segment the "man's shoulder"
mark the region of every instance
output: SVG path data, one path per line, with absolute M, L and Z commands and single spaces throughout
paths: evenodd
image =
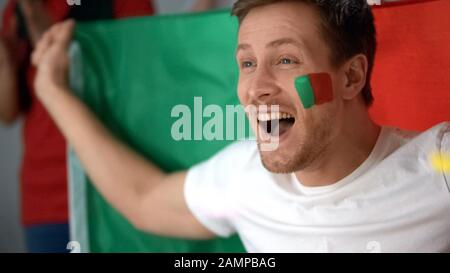
M 385 159 L 406 160 L 410 160 L 411 158 L 415 158 L 422 162 L 428 162 L 432 155 L 445 150 L 450 151 L 450 122 L 443 122 L 432 127 L 424 131 L 420 132 L 409 131 L 397 128 L 390 127 L 385 130 L 389 132 L 386 136 L 384 143 L 387 148 L 384 149 L 387 153 Z
M 416 169 L 423 168 L 432 173 L 438 172 L 442 172 L 447 179 L 450 169 L 450 122 L 442 122 L 420 133 L 406 141 L 404 145 L 392 155 L 397 155 L 397 160 L 400 156 L 404 160 L 408 160 L 408 164 L 413 164 L 417 164 Z M 412 158 L 417 159 L 414 163 L 410 159 Z
M 450 191 L 450 122 L 444 122 L 430 129 L 430 133 L 435 140 L 435 151 L 430 156 L 430 162 L 434 170 L 437 171 L 442 172 L 446 181 L 447 185 Z
M 427 152 L 426 159 L 425 157 L 423 161 L 428 163 L 427 167 L 435 173 L 441 173 L 446 186 L 447 191 L 450 191 L 450 122 L 443 122 L 425 131 L 418 136 L 417 142 L 418 146 L 423 147 L 422 150 Z
M 390 131 L 392 136 L 400 142 L 402 147 L 404 143 L 405 144 L 415 144 L 430 145 L 435 146 L 435 144 L 440 144 L 444 138 L 450 134 L 450 122 L 442 122 L 421 132 L 414 131 L 410 131 L 398 128 L 388 128 Z
M 436 145 L 441 148 L 441 146 L 445 140 L 445 139 L 450 137 L 450 122 L 442 122 L 432 127 L 417 135 L 417 141 L 424 143 L 429 143 L 434 146 Z
M 447 167 L 450 168 L 445 158 L 450 154 L 450 122 L 443 122 L 432 127 L 420 133 L 414 133 L 394 128 L 384 142 L 386 147 L 386 153 L 380 163 L 376 165 L 370 173 L 378 178 L 382 178 L 383 183 L 395 183 L 406 191 L 414 189 L 418 190 L 429 189 L 436 185 L 443 186 L 435 189 L 441 189 L 445 191 L 445 197 L 447 198 L 449 187 L 450 187 Z

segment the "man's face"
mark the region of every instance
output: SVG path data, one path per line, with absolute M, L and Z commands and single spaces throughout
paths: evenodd
M 238 93 L 241 102 L 244 106 L 253 105 L 258 106 L 267 105 L 269 110 L 271 105 L 279 105 L 280 114 L 272 113 L 271 118 L 279 119 L 279 138 L 270 135 L 265 128 L 263 120 L 269 116 L 262 113 L 256 116 L 249 115 L 250 122 L 253 130 L 257 135 L 263 164 L 270 171 L 278 173 L 286 173 L 299 171 L 309 166 L 315 159 L 319 158 L 332 142 L 338 131 L 342 102 L 335 97 L 339 92 L 339 88 L 343 83 L 342 71 L 332 65 L 330 59 L 331 51 L 322 36 L 319 13 L 315 8 L 309 5 L 297 2 L 282 2 L 252 9 L 242 23 L 240 27 L 238 40 L 237 59 L 240 70 Z M 296 78 L 302 75 L 316 72 L 326 72 L 330 74 L 333 82 L 335 98 L 332 102 L 306 109 L 302 105 L 297 93 L 294 83 Z M 273 151 L 264 151 L 260 145 L 270 137 L 279 141 L 279 147 Z

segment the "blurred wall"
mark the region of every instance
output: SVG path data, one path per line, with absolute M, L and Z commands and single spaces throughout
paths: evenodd
M 13 127 L 7 128 L 0 126 L 0 252 L 24 252 L 23 230 L 20 224 L 18 171 L 20 162 L 21 150 L 21 123 L 17 122 Z

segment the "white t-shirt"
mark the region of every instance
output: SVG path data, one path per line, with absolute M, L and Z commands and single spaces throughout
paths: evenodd
M 185 196 L 188 206 L 197 219 L 206 227 L 217 235 L 225 237 L 237 232 L 249 252 L 444 252 L 450 250 L 450 175 L 434 169 L 430 161 L 430 155 L 435 152 L 450 153 L 450 123 L 443 123 L 419 135 L 384 126 L 373 150 L 367 160 L 352 173 L 333 185 L 321 187 L 305 187 L 298 182 L 294 174 L 275 174 L 268 171 L 262 165 L 256 143 L 252 141 L 243 141 L 231 145 L 209 160 L 190 169 L 185 182 Z

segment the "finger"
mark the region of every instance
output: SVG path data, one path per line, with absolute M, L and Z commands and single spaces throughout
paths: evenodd
M 69 45 L 72 39 L 73 32 L 75 24 L 75 20 L 66 20 L 61 24 L 57 27 L 59 28 L 55 30 L 59 34 L 54 36 L 55 40 L 56 43 L 64 48 L 68 48 Z
M 55 42 L 57 36 L 60 35 L 61 23 L 56 23 L 58 24 L 54 24 L 48 31 L 47 30 L 38 42 L 36 46 L 35 50 L 32 55 L 32 63 L 37 66 L 45 53 Z
M 55 37 L 59 35 L 60 33 L 61 28 L 63 24 L 63 22 L 58 22 L 60 23 L 56 23 L 51 26 L 49 30 L 50 35 L 54 36 Z M 56 41 L 56 38 L 55 39 Z
M 38 42 L 32 55 L 32 63 L 37 66 L 40 62 L 40 60 L 42 57 L 42 56 L 50 47 L 52 43 L 52 35 L 50 31 L 48 31 L 44 33 L 44 34 Z
M 49 31 L 48 31 L 44 33 L 44 34 L 41 38 L 36 45 L 36 46 L 31 57 L 32 59 L 33 64 L 37 65 L 39 62 L 41 58 L 41 57 L 50 45 L 51 43 L 51 35 Z

